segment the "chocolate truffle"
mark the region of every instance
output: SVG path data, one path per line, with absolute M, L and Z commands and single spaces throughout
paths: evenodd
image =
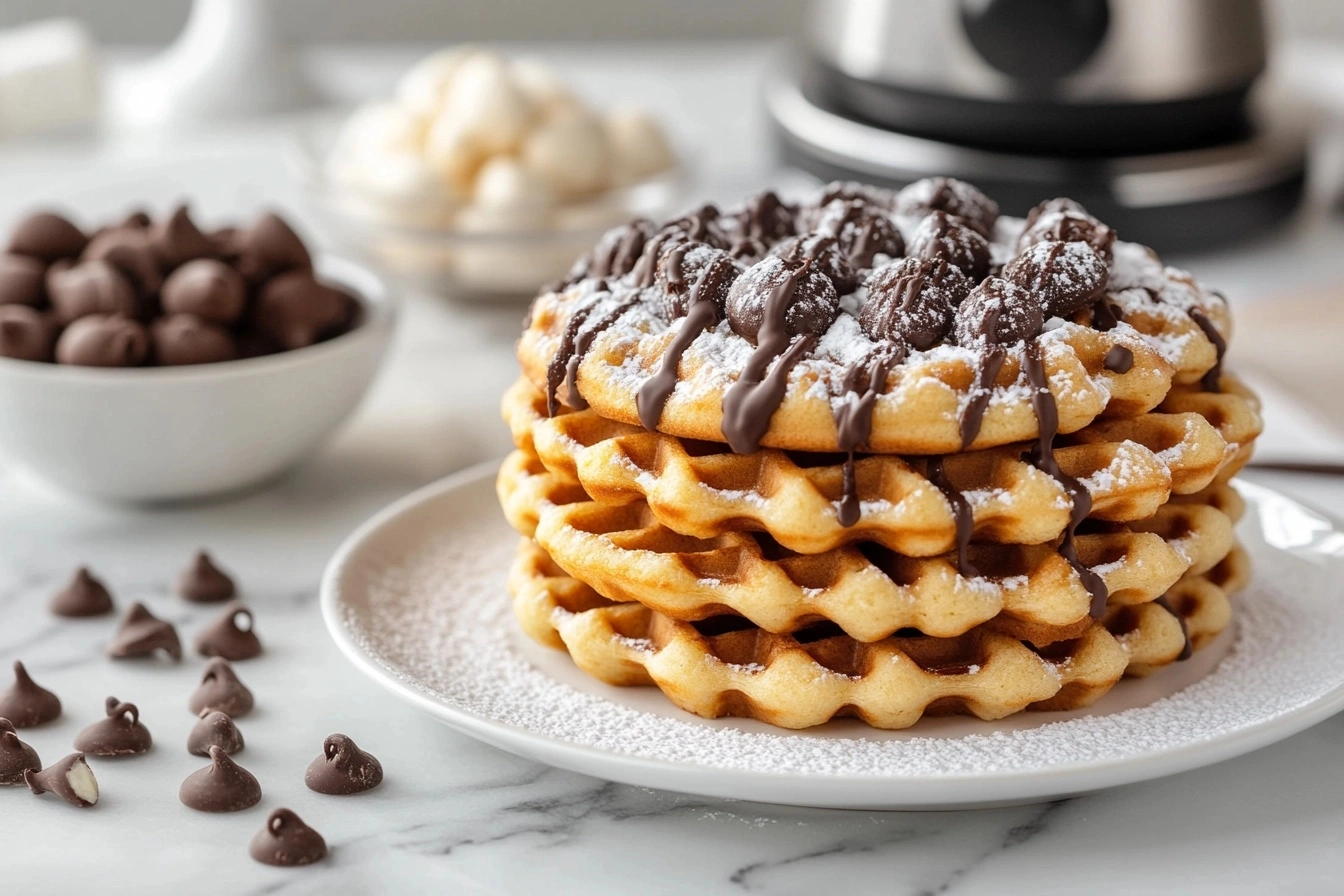
M 990 265 L 990 247 L 985 238 L 961 220 L 940 211 L 935 211 L 923 219 L 912 235 L 909 245 L 909 255 L 934 260 L 941 260 L 959 269 L 974 281 L 979 282 L 987 275 Z
M 785 330 L 790 336 L 825 333 L 839 313 L 839 296 L 830 278 L 807 264 L 792 264 L 778 256 L 770 255 L 754 265 L 734 282 L 726 302 L 726 315 L 734 332 L 753 343 L 757 343 L 767 309 L 773 299 L 783 305 Z
M 73 265 L 63 264 L 53 265 L 46 276 L 46 289 L 55 317 L 65 325 L 90 314 L 121 314 L 132 318 L 139 314 L 141 305 L 132 283 L 121 270 L 106 260 L 97 259 Z
M 87 808 L 96 804 L 99 798 L 99 788 L 95 777 L 83 753 L 73 753 L 49 768 L 38 771 L 26 770 L 24 780 L 34 794 L 52 793 L 70 805 L 79 808 Z
M 216 363 L 237 359 L 239 351 L 229 330 L 190 314 L 171 314 L 153 321 L 149 329 L 152 359 L 161 366 L 174 366 Z
M 256 283 L 283 272 L 294 270 L 310 270 L 312 266 L 311 258 L 305 245 L 285 220 L 273 213 L 267 213 L 262 215 L 250 230 L 242 231 L 237 234 L 239 271 L 248 282 Z
M 262 793 L 260 784 L 252 774 L 237 764 L 219 747 L 213 746 L 208 749 L 211 764 L 189 775 L 182 783 L 179 789 L 179 800 L 188 807 L 203 812 L 218 813 L 239 811 L 260 803 Z
M 90 617 L 104 615 L 113 611 L 114 605 L 112 596 L 103 583 L 91 574 L 87 567 L 81 566 L 76 571 L 71 581 L 62 589 L 54 595 L 49 605 L 51 612 L 55 615 L 72 618 Z
M 885 211 L 867 202 L 859 200 L 833 202 L 821 210 L 816 221 L 816 230 L 834 235 L 851 264 L 858 269 L 870 268 L 878 254 L 893 258 L 904 255 L 906 248 L 902 234 Z
M 731 285 L 742 272 L 742 268 L 724 251 L 701 242 L 682 242 L 663 253 L 657 267 L 655 283 L 661 291 L 661 310 L 665 320 L 675 320 L 686 315 L 693 291 L 698 300 L 709 300 L 721 315 Z
M 236 719 L 250 712 L 254 705 L 254 698 L 251 692 L 238 678 L 230 663 L 222 658 L 215 658 L 208 663 L 198 687 L 189 698 L 188 709 L 197 716 L 206 711 L 221 711 Z
M 851 293 L 859 283 L 858 272 L 843 249 L 838 238 L 828 233 L 810 233 L 804 236 L 792 237 L 777 244 L 769 253 L 786 259 L 792 264 L 810 263 L 812 267 L 829 277 L 839 294 Z
M 38 212 L 25 217 L 12 232 L 7 252 L 27 256 L 46 262 L 79 256 L 87 244 L 87 239 L 77 226 L 61 215 L 49 212 Z
M 150 234 L 144 228 L 114 228 L 103 231 L 91 240 L 81 256 L 81 261 L 105 261 L 120 270 L 136 287 L 141 294 L 147 296 L 157 295 L 163 283 L 162 263 L 151 243 Z
M 344 293 L 318 282 L 310 271 L 300 270 L 278 275 L 265 283 L 259 293 L 250 319 L 255 331 L 269 341 L 287 350 L 302 348 L 339 333 L 349 317 L 349 303 Z
M 1036 243 L 1048 241 L 1085 242 L 1109 264 L 1112 260 L 1116 231 L 1094 217 L 1080 204 L 1068 198 L 1057 198 L 1041 202 L 1029 212 L 1017 244 L 1017 250 L 1020 254 Z
M 53 360 L 55 344 L 58 330 L 47 315 L 28 306 L 27 305 L 0 305 L 0 356 L 26 361 L 49 362 Z
M 144 327 L 134 320 L 119 314 L 91 314 L 80 318 L 69 325 L 57 340 L 55 350 L 56 361 L 65 364 L 100 367 L 133 367 L 144 363 L 148 355 L 149 341 Z
M 216 747 L 231 755 L 241 752 L 245 746 L 243 737 L 230 715 L 220 710 L 207 710 L 201 711 L 199 719 L 190 732 L 187 743 L 187 751 L 193 755 L 208 756 L 210 747 Z
M 171 274 L 165 282 L 161 294 L 161 303 L 165 312 L 171 314 L 191 314 L 208 321 L 226 325 L 236 322 L 243 313 L 247 297 L 245 282 L 235 269 L 213 258 L 197 258 L 185 263 Z
M 5 718 L 16 728 L 32 727 L 53 721 L 60 716 L 62 709 L 60 700 L 54 693 L 41 687 L 32 680 L 22 662 L 16 660 L 13 665 L 15 681 L 11 687 L 0 693 L 0 718 Z
M 46 265 L 38 259 L 16 254 L 0 254 L 0 305 L 13 304 L 40 307 L 45 299 L 45 286 Z
M 205 603 L 225 601 L 235 596 L 236 590 L 235 584 L 228 574 L 217 566 L 208 552 L 201 550 L 194 555 L 191 563 L 177 578 L 177 593 L 190 602 Z
M 105 702 L 106 717 L 88 726 L 75 738 L 74 747 L 86 754 L 105 757 L 131 755 L 147 752 L 152 747 L 152 738 L 148 729 L 140 720 L 138 708 L 133 704 L 121 701 L 114 697 L 108 697 Z
M 203 657 L 219 657 L 231 661 L 246 660 L 260 655 L 262 647 L 254 628 L 254 619 L 252 611 L 242 603 L 236 602 L 226 607 L 221 614 L 198 635 L 194 643 L 196 651 Z
M 745 236 L 773 243 L 796 233 L 796 208 L 782 201 L 774 191 L 765 190 L 746 200 L 742 208 L 736 215 L 741 233 Z
M 953 178 L 943 177 L 933 177 L 917 181 L 902 189 L 895 198 L 895 211 L 902 216 L 923 217 L 937 211 L 942 211 L 961 220 L 987 240 L 992 236 L 999 213 L 998 205 L 973 185 Z
M 342 734 L 332 734 L 324 741 L 323 754 L 312 761 L 305 774 L 305 783 L 313 791 L 331 795 L 351 795 L 369 790 L 379 785 L 383 779 L 383 768 L 374 756 L 360 749 L 352 739 Z
M 37 753 L 32 747 L 19 739 L 15 727 L 8 719 L 0 718 L 0 786 L 14 786 L 24 784 L 25 773 L 29 771 L 40 772 L 42 767 Z
M 1109 277 L 1109 266 L 1102 256 L 1086 242 L 1045 241 L 1034 243 L 1006 264 L 1002 273 L 1004 278 L 1032 292 L 1047 316 L 1069 318 L 1101 297 Z
M 1032 338 L 1040 333 L 1044 320 L 1040 305 L 1026 289 L 1001 278 L 990 278 L 975 287 L 957 309 L 954 328 L 958 344 L 968 347 L 983 343 L 1008 345 Z
M 249 845 L 249 855 L 260 863 L 283 867 L 293 867 L 309 865 L 327 856 L 327 846 L 321 835 L 307 826 L 297 814 L 287 808 L 278 808 L 270 814 L 263 829 L 254 836 Z
M 175 628 L 168 622 L 155 617 L 143 604 L 136 602 L 126 612 L 107 650 L 109 657 L 116 658 L 148 657 L 163 652 L 174 661 L 181 661 L 182 648 Z
M 868 297 L 858 317 L 864 332 L 874 340 L 906 341 L 917 350 L 926 350 L 941 342 L 950 329 L 956 307 L 971 291 L 971 282 L 960 271 L 939 260 L 908 257 L 873 271 L 866 282 Z

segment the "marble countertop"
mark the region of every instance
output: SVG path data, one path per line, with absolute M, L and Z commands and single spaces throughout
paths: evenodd
M 892 894 L 1325 892 L 1335 889 L 1344 864 L 1337 831 L 1344 825 L 1344 779 L 1336 773 L 1344 732 L 1341 716 L 1265 750 L 1206 769 L 1110 792 L 1035 806 L 928 814 L 831 812 L 718 801 L 608 783 L 526 762 L 455 733 L 393 699 L 344 661 L 322 629 L 315 596 L 322 566 L 343 537 L 373 511 L 419 485 L 506 449 L 495 403 L 515 370 L 509 352 L 520 309 L 464 309 L 410 295 L 393 357 L 370 399 L 347 428 L 315 458 L 279 484 L 226 502 L 155 510 L 98 506 L 53 493 L 0 465 L 0 662 L 23 658 L 37 680 L 62 695 L 67 713 L 58 723 L 24 734 L 47 762 L 56 760 L 111 693 L 137 703 L 158 744 L 151 757 L 94 763 L 105 797 L 97 809 L 83 813 L 18 791 L 0 792 L 0 868 L 6 893 L 680 893 L 812 893 L 829 886 Z M 113 620 L 61 621 L 47 614 L 44 602 L 80 562 L 93 566 L 123 605 L 140 599 L 190 636 L 214 611 L 188 606 L 169 594 L 169 582 L 197 546 L 208 546 L 239 579 L 268 652 L 237 667 L 258 698 L 258 709 L 240 722 L 249 746 L 239 757 L 266 789 L 262 808 L 212 817 L 187 810 L 175 798 L 180 780 L 203 763 L 182 746 L 193 720 L 184 706 L 204 664 L 112 663 L 101 655 Z M 37 201 L 67 202 L 94 215 L 145 199 L 160 205 L 190 193 L 204 217 L 242 213 L 265 201 L 292 208 L 299 200 L 277 159 L 289 124 L 274 120 L 161 143 L 126 138 L 101 144 L 0 148 L 0 225 Z M 641 67 L 619 52 L 583 55 L 578 77 L 599 97 L 641 98 L 675 115 L 733 82 L 740 101 L 707 103 L 687 127 L 705 145 L 733 147 L 711 176 L 727 190 L 768 179 L 759 123 L 743 113 L 764 57 L 760 48 L 720 47 L 649 50 Z M 1318 210 L 1291 235 L 1187 263 L 1232 294 L 1344 280 L 1336 247 L 1344 227 Z M 344 731 L 380 757 L 388 774 L 384 787 L 356 798 L 321 797 L 303 787 L 303 770 L 332 731 Z M 329 862 L 304 870 L 267 869 L 246 858 L 246 844 L 270 808 L 289 805 L 325 835 L 333 850 Z M 1260 473 L 1256 479 L 1337 513 L 1344 505 L 1344 480 Z M 385 84 L 407 57 L 363 57 L 348 82 L 352 94 Z M 674 86 L 665 75 L 673 69 L 692 73 Z

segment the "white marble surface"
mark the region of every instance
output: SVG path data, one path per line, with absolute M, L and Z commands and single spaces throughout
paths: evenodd
M 0 465 L 0 662 L 19 658 L 67 704 L 62 721 L 25 734 L 47 762 L 60 758 L 109 693 L 136 702 L 159 743 L 149 757 L 94 761 L 105 800 L 87 813 L 16 790 L 0 793 L 0 892 L 20 894 L 98 893 L 813 893 L 830 886 L 889 894 L 1330 892 L 1343 871 L 1344 780 L 1337 773 L 1344 723 L 1340 717 L 1256 754 L 1181 776 L 1048 805 L 937 814 L 827 812 L 714 801 L 610 784 L 524 762 L 440 727 L 362 678 L 336 653 L 317 617 L 316 586 L 324 562 L 345 534 L 377 508 L 426 481 L 502 451 L 507 442 L 494 405 L 513 373 L 509 351 L 520 311 L 464 311 L 426 299 L 410 299 L 393 361 L 365 407 L 341 436 L 298 472 L 268 489 L 222 503 L 153 510 L 101 507 L 54 494 Z M 266 796 L 260 808 L 230 816 L 203 816 L 179 805 L 175 788 L 202 763 L 183 749 L 192 720 L 184 705 L 204 663 L 112 663 L 101 655 L 113 621 L 61 622 L 46 614 L 45 600 L 78 563 L 89 563 L 110 584 L 122 606 L 138 598 L 191 634 L 212 614 L 171 597 L 167 585 L 194 548 L 208 545 L 241 581 L 268 653 L 238 668 L 259 699 L 257 712 L 239 721 L 249 744 L 238 760 L 260 777 Z M 0 149 L 0 224 L 37 201 L 63 201 L 94 212 L 192 194 L 205 216 L 241 213 L 263 201 L 292 206 L 297 199 L 277 159 L 286 123 L 274 122 L 160 145 L 140 139 L 85 146 L 23 146 Z M 571 54 L 585 83 L 599 96 L 644 96 L 665 110 L 698 110 L 688 133 L 724 149 L 712 175 L 720 181 L 762 180 L 760 130 L 749 111 L 759 49 L 730 47 L 650 50 L 639 67 L 628 53 Z M 1189 263 L 1234 296 L 1341 279 L 1340 224 L 1316 211 L 1289 237 Z M 331 731 L 346 732 L 383 759 L 388 778 L 382 789 L 354 798 L 319 797 L 302 785 L 302 771 Z M 272 870 L 246 859 L 246 842 L 270 808 L 289 805 L 327 836 L 331 861 L 306 870 Z M 321 64 L 345 76 L 352 93 L 385 83 L 403 58 L 327 56 Z M 1264 474 L 1259 479 L 1334 512 L 1344 509 L 1344 480 Z

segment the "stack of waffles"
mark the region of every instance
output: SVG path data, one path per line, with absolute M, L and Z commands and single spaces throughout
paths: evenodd
M 656 685 L 679 707 L 706 717 L 743 716 L 794 729 L 852 715 L 880 728 L 905 728 L 926 714 L 967 713 L 985 719 L 1086 706 L 1126 675 L 1146 675 L 1205 646 L 1230 623 L 1229 595 L 1247 582 L 1249 565 L 1232 532 L 1243 505 L 1228 480 L 1248 459 L 1260 427 L 1257 399 L 1221 366 L 1231 324 L 1225 300 L 1065 199 L 1045 201 L 1025 219 L 1010 218 L 968 183 L 937 177 L 895 192 L 839 182 L 794 205 L 766 192 L 727 212 L 710 205 L 659 226 L 643 219 L 609 232 L 565 280 L 537 297 L 517 351 L 523 372 L 502 403 L 517 448 L 500 471 L 497 489 L 508 520 L 523 535 L 509 580 L 518 622 L 533 639 L 568 652 L 582 670 L 612 685 Z

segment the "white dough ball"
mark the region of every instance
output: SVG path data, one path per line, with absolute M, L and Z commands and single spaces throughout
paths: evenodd
M 407 110 L 424 117 L 433 118 L 439 111 L 448 87 L 463 62 L 473 55 L 485 52 L 472 44 L 455 47 L 438 51 L 422 59 L 403 74 L 397 83 L 394 94 L 397 102 Z
M 531 101 L 513 81 L 506 62 L 495 54 L 479 53 L 464 60 L 457 70 L 445 95 L 442 115 L 447 115 L 483 149 L 488 153 L 510 152 L 517 147 L 534 117 L 534 108 Z
M 475 184 L 474 201 L 478 207 L 496 209 L 544 209 L 554 205 L 554 195 L 549 183 L 535 172 L 522 166 L 517 160 L 506 156 L 496 156 L 484 164 L 478 173 Z
M 532 102 L 536 106 L 547 111 L 559 109 L 582 109 L 582 103 L 578 98 L 565 84 L 554 69 L 548 64 L 536 58 L 524 57 L 513 61 L 510 67 L 514 82 Z
M 425 123 L 391 102 L 375 102 L 358 107 L 341 127 L 331 152 L 331 158 L 354 162 L 365 156 L 384 154 L 388 152 L 414 152 L 420 150 L 425 134 Z
M 662 128 L 651 115 L 641 109 L 627 108 L 612 111 L 606 118 L 605 129 L 613 154 L 614 179 L 623 184 L 633 183 L 674 167 L 677 162 Z
M 568 112 L 550 117 L 530 132 L 523 143 L 522 158 L 525 166 L 549 182 L 557 194 L 563 197 L 572 197 L 593 193 L 608 186 L 611 153 L 600 122 L 586 113 Z
M 431 126 L 426 138 L 424 153 L 425 161 L 438 175 L 451 192 L 463 200 L 471 196 L 476 173 L 489 154 L 464 130 L 453 116 L 445 112 Z

